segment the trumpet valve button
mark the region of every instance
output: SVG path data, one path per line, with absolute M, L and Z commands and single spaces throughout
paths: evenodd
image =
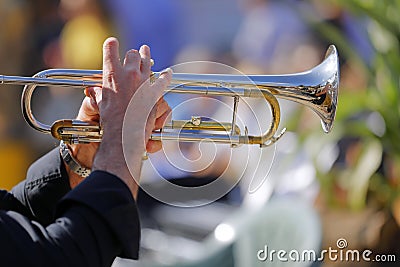
M 191 121 L 192 124 L 196 126 L 199 126 L 200 125 L 202 120 L 201 121 L 201 117 L 197 116 L 192 116 Z

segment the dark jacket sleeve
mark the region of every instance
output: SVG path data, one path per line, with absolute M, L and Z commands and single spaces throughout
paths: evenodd
M 135 202 L 127 186 L 117 177 L 105 172 L 98 171 L 94 172 L 61 200 L 56 209 L 56 220 L 51 224 L 45 227 L 13 211 L 0 211 L 0 257 L 2 266 L 110 266 L 116 256 L 135 259 L 138 257 L 140 230 L 138 215 Z
M 45 226 L 51 223 L 54 219 L 55 206 L 60 199 L 71 190 L 66 170 L 59 152 L 59 148 L 55 148 L 32 164 L 28 170 L 26 179 L 12 189 L 12 194 L 27 210 L 29 218 L 33 218 Z M 21 210 L 15 210 L 19 212 Z
M 14 195 L 4 190 L 0 190 L 0 210 L 5 210 L 7 211 L 12 210 L 22 214 L 27 217 L 32 218 L 31 214 L 27 208 L 17 199 L 14 196 Z

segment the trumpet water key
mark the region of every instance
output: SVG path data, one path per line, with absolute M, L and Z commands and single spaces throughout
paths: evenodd
M 281 75 L 251 75 L 247 76 L 239 75 L 173 73 L 171 85 L 166 89 L 168 93 L 205 95 L 210 96 L 228 96 L 233 97 L 233 112 L 231 122 L 223 122 L 203 121 L 201 117 L 194 117 L 190 120 L 186 121 L 175 120 L 168 124 L 159 132 L 153 132 L 151 140 L 172 140 L 194 142 L 205 140 L 221 143 L 227 143 L 233 146 L 243 144 L 257 144 L 261 146 L 267 146 L 277 141 L 284 132 L 276 134 L 280 121 L 280 107 L 277 98 L 293 101 L 309 107 L 320 117 L 323 130 L 327 133 L 331 131 L 336 112 L 339 84 L 339 67 L 337 50 L 332 44 L 327 50 L 324 60 L 317 66 L 305 72 Z M 102 70 L 95 70 L 48 69 L 38 73 L 32 77 L 25 77 L 0 75 L 0 83 L 7 84 L 25 85 L 21 101 L 23 115 L 29 125 L 38 131 L 49 134 L 58 139 L 68 143 L 101 142 L 102 130 L 98 124 L 66 119 L 56 121 L 51 125 L 47 125 L 35 119 L 31 107 L 31 101 L 32 95 L 37 86 L 54 86 L 80 88 L 102 85 Z M 237 108 L 240 98 L 264 98 L 270 107 L 272 119 L 267 131 L 259 136 L 248 135 L 247 129 L 241 130 L 236 124 Z M 153 71 L 151 79 L 157 79 L 161 73 Z M 176 129 L 183 130 L 177 132 Z

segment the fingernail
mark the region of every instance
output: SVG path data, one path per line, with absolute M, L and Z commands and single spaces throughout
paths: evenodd
M 161 74 L 168 73 L 172 74 L 172 72 L 173 72 L 171 68 L 168 68 L 164 69 L 162 72 L 161 70 Z
M 131 49 L 129 50 L 128 50 L 127 54 L 130 55 L 138 54 L 138 51 L 135 49 Z
M 143 45 L 140 47 L 140 51 L 148 53 L 150 52 L 150 47 L 147 45 Z
M 92 87 L 88 87 L 84 89 L 85 96 L 88 97 L 94 97 L 94 88 Z

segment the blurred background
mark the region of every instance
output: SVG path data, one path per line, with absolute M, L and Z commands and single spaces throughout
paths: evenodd
M 281 123 L 289 131 L 274 148 L 259 152 L 258 146 L 252 153 L 265 153 L 260 158 L 265 159 L 274 154 L 274 164 L 249 165 L 251 169 L 243 173 L 235 169 L 223 175 L 229 185 L 233 176 L 243 178 L 232 190 L 215 203 L 195 208 L 181 208 L 163 204 L 142 192 L 138 202 L 142 213 L 142 259 L 137 263 L 118 258 L 114 266 L 352 266 L 399 266 L 392 262 L 339 261 L 326 259 L 322 262 L 297 262 L 259 261 L 256 253 L 267 245 L 271 249 L 339 249 L 337 239 L 345 238 L 348 249 L 371 250 L 374 255 L 380 254 L 400 256 L 400 101 L 400 0 L 218 0 L 169 0 L 73 0 L 0 0 L 0 74 L 30 76 L 43 69 L 62 68 L 101 69 L 103 41 L 110 35 L 120 38 L 121 53 L 144 44 L 150 45 L 155 64 L 153 70 L 160 70 L 179 63 L 200 60 L 213 61 L 231 66 L 246 74 L 278 74 L 305 71 L 320 63 L 329 44 L 335 44 L 339 52 L 341 71 L 339 103 L 333 132 L 326 136 L 320 129 L 318 117 L 298 104 L 282 101 L 284 115 Z M 21 86 L 1 85 L 0 92 L 0 166 L 2 171 L 0 187 L 9 189 L 23 179 L 30 164 L 49 150 L 57 146 L 58 142 L 29 128 L 23 119 L 20 108 Z M 82 91 L 56 88 L 42 88 L 35 93 L 33 105 L 35 117 L 46 123 L 63 118 L 72 118 L 76 115 L 83 97 Z M 192 172 L 178 173 L 165 167 L 159 167 L 167 177 L 181 185 L 196 186 L 219 177 L 226 166 L 224 150 L 210 168 L 200 174 Z M 267 178 L 257 192 L 251 195 L 248 189 L 250 177 Z M 197 150 L 182 144 L 182 148 L 188 157 L 196 157 Z M 201 106 L 197 110 L 217 113 L 216 107 Z M 144 173 L 150 177 L 153 170 L 145 163 Z M 193 72 L 213 72 L 209 69 L 192 68 Z M 176 107 L 178 100 L 170 97 L 169 104 Z M 163 156 L 154 155 L 154 166 Z M 149 184 L 156 185 L 157 179 L 150 179 Z

